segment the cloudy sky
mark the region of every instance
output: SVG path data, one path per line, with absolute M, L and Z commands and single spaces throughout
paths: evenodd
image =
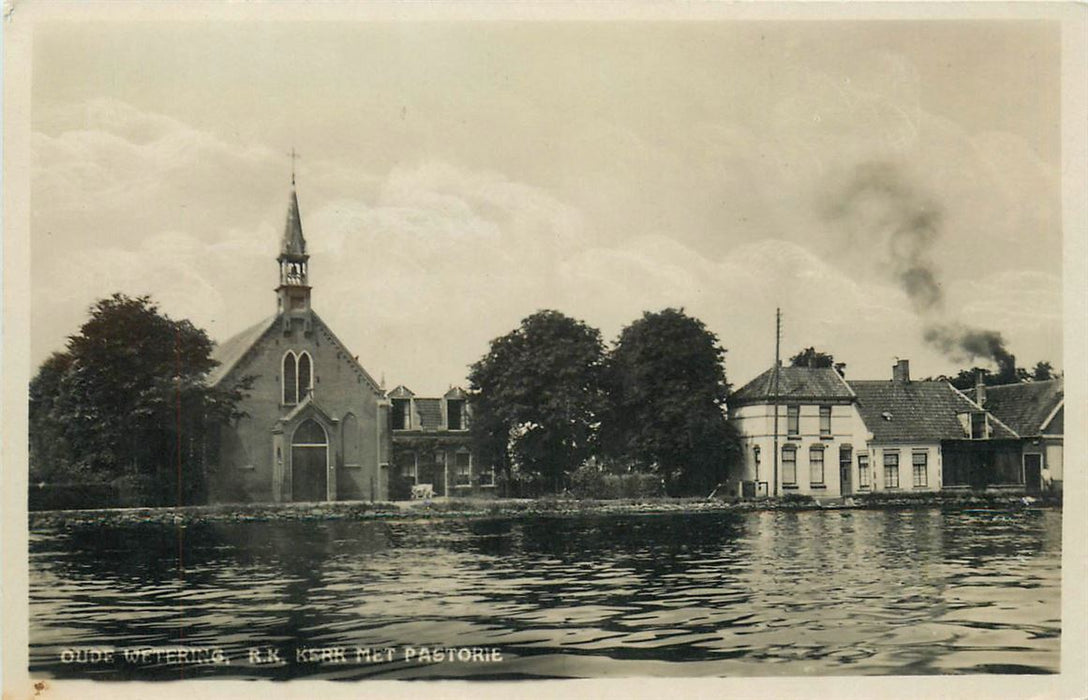
M 556 308 L 601 329 L 607 341 L 644 311 L 679 305 L 705 322 L 727 349 L 727 375 L 738 386 L 770 365 L 774 350 L 774 309 L 784 309 L 784 355 L 811 345 L 833 352 L 855 378 L 884 378 L 896 357 L 910 357 L 915 376 L 952 372 L 971 363 L 954 341 L 943 350 L 925 341 L 926 329 L 999 331 L 1021 366 L 1045 359 L 1062 366 L 1059 27 L 1046 22 L 475 22 L 38 24 L 34 35 L 32 110 L 32 361 L 61 348 L 94 300 L 116 291 L 152 295 L 172 317 L 187 317 L 220 341 L 275 311 L 276 256 L 290 189 L 290 148 L 298 149 L 298 194 L 310 252 L 314 306 L 374 376 L 428 395 L 459 383 L 490 341 L 539 308 Z

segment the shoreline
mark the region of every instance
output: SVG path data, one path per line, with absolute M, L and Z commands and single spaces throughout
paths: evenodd
M 436 499 L 429 501 L 376 502 L 354 501 L 254 504 L 223 504 L 195 506 L 73 510 L 28 511 L 29 531 L 61 527 L 147 524 L 184 526 L 207 523 L 229 523 L 295 521 L 426 520 L 595 516 L 684 513 L 840 510 L 906 510 L 928 508 L 963 511 L 996 509 L 1002 512 L 1030 509 L 1061 507 L 1061 498 L 1053 496 L 1028 500 L 1021 494 L 999 493 L 929 493 L 925 494 L 886 494 L 819 500 L 793 496 L 752 500 L 735 500 L 688 498 L 666 498 L 600 500 L 563 498 L 513 499 Z

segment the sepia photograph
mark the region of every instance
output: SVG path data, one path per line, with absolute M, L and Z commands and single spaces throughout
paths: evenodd
M 5 12 L 4 437 L 5 697 L 70 697 L 226 693 L 230 687 L 266 697 L 323 680 L 345 695 L 565 692 L 559 680 L 601 681 L 600 694 L 732 687 L 795 698 L 900 676 L 896 696 L 934 697 L 982 683 L 978 697 L 1075 697 L 1085 686 L 1083 588 L 1085 262 L 1084 13 L 1060 4 L 788 6 L 625 4 L 602 6 L 327 4 L 158 6 L 135 2 L 116 7 L 10 3 Z

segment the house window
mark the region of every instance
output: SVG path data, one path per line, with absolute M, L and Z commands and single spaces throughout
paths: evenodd
M 461 430 L 465 429 L 464 414 L 464 399 L 447 399 L 447 426 L 449 430 Z
M 869 458 L 867 454 L 858 454 L 858 468 L 859 472 L 858 479 L 860 489 L 866 489 L 870 488 L 871 483 L 870 479 Z
M 459 453 L 455 454 L 455 485 L 461 487 L 471 485 L 471 455 L 468 453 Z
M 883 457 L 884 467 L 884 487 L 890 489 L 899 487 L 899 454 L 896 452 L 885 452 Z
M 485 487 L 491 487 L 495 485 L 495 478 L 494 467 L 478 472 L 479 485 Z
M 824 449 L 820 446 L 812 446 L 809 451 L 810 485 L 824 485 Z
M 754 473 L 754 480 L 758 481 L 760 477 L 760 470 L 761 452 L 759 446 L 754 446 L 753 449 Z
M 405 430 L 410 429 L 411 425 L 410 414 L 410 407 L 411 403 L 410 399 L 392 399 L 392 430 Z
M 928 452 L 912 452 L 913 487 L 927 487 L 928 456 Z
M 795 436 L 799 435 L 799 419 L 800 407 L 795 405 L 787 407 L 787 434 L 790 436 Z
M 791 446 L 784 446 L 782 452 L 783 480 L 783 484 L 795 486 L 797 481 L 796 464 L 796 449 Z
M 294 352 L 288 351 L 284 356 L 282 361 L 283 367 L 282 377 L 283 379 L 283 405 L 292 405 L 297 404 L 298 400 L 297 386 L 297 360 Z
M 819 428 L 821 436 L 832 436 L 831 421 L 831 406 L 819 406 Z
M 418 453 L 413 452 L 411 456 L 411 460 L 402 465 L 402 476 L 408 483 L 414 485 L 418 483 L 418 463 L 419 465 Z

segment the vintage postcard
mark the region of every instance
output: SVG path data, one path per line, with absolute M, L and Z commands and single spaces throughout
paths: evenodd
M 1075 4 L 572 4 L 488 3 L 80 4 L 10 1 L 4 9 L 3 697 L 351 696 L 357 697 L 719 694 L 784 697 L 1082 697 L 1088 690 L 1084 588 L 1086 230 L 1086 12 Z

